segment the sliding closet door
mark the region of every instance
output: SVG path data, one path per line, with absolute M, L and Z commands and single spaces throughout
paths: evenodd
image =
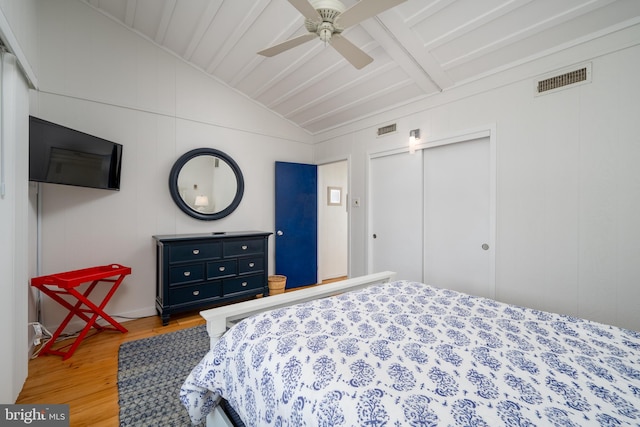
M 369 272 L 378 272 L 387 270 L 396 271 L 398 279 L 422 281 L 422 157 L 420 153 L 411 154 L 404 153 L 371 158 L 369 174 L 370 180 L 369 225 Z
M 424 163 L 424 282 L 437 286 L 486 297 L 494 297 L 493 242 L 491 238 L 491 175 L 490 144 L 489 137 L 469 141 L 453 143 L 423 150 Z

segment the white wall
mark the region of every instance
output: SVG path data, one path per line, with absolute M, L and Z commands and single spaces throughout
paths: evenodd
M 37 87 L 37 78 L 34 72 L 33 68 L 36 63 L 35 55 L 37 48 L 36 22 L 37 16 L 37 2 L 40 0 L 0 0 L 0 34 L 11 52 L 17 56 L 19 67 L 22 73 L 26 78 L 28 83 L 31 88 Z
M 412 106 L 382 114 L 326 135 L 319 135 L 314 155 L 318 159 L 351 155 L 352 196 L 362 198 L 362 207 L 352 209 L 351 252 L 352 276 L 367 272 L 366 208 L 368 153 L 397 148 L 408 144 L 409 129 L 421 128 L 423 138 L 438 138 L 491 124 L 497 127 L 497 208 L 496 293 L 498 300 L 589 318 L 594 320 L 640 330 L 640 262 L 640 171 L 640 84 L 635 76 L 640 68 L 640 25 L 627 31 L 617 33 L 609 39 L 579 46 L 573 51 L 525 65 L 532 78 L 510 81 L 509 71 L 500 76 L 506 83 L 500 88 L 483 93 L 480 84 L 458 88 Z M 592 83 L 538 97 L 533 96 L 534 76 L 589 59 L 594 67 Z M 398 122 L 398 134 L 376 139 L 375 128 L 392 122 Z
M 14 403 L 27 376 L 28 363 L 28 311 L 29 277 L 33 271 L 29 256 L 29 226 L 30 216 L 28 193 L 28 83 L 20 67 L 31 68 L 26 62 L 20 63 L 14 55 L 6 54 L 3 60 L 0 95 L 3 99 L 0 113 L 2 120 L 1 130 L 4 141 L 4 147 L 0 156 L 4 180 L 4 192 L 0 192 L 0 289 L 2 296 L 0 300 L 0 319 L 5 343 L 0 350 L 0 403 Z M 24 52 L 34 49 L 34 39 L 27 28 L 34 27 L 33 1 L 14 2 L 2 0 L 0 4 L 0 36 L 10 51 L 19 53 L 19 57 L 24 60 Z
M 0 389 L 0 403 L 14 403 L 27 375 L 28 345 L 27 338 L 28 324 L 27 307 L 29 284 L 28 227 L 28 185 L 27 178 L 28 162 L 28 89 L 26 81 L 19 71 L 15 56 L 6 53 L 2 57 L 2 70 L 0 74 L 2 105 L 1 109 L 3 148 L 0 154 L 0 168 L 3 180 L 0 192 L 0 289 L 2 296 L 0 300 L 0 317 L 5 343 L 0 351 L 0 370 L 3 380 Z
M 162 234 L 249 230 L 274 231 L 274 161 L 312 162 L 311 136 L 289 123 L 99 13 L 86 4 L 73 0 L 38 2 L 38 72 L 40 89 L 31 108 L 32 115 L 123 144 L 123 160 L 121 188 L 119 192 L 46 184 L 42 184 L 42 274 L 51 273 L 119 262 L 132 268 L 132 275 L 127 278 L 106 308 L 111 315 L 139 316 L 155 314 L 155 252 L 152 235 Z M 181 212 L 172 201 L 168 189 L 168 177 L 172 164 L 186 151 L 200 147 L 216 148 L 230 155 L 240 165 L 245 181 L 244 198 L 236 211 L 224 219 L 212 222 L 196 220 Z M 53 329 L 66 313 L 45 297 L 43 303 L 43 323 Z M 273 267 L 273 239 L 271 239 L 270 267 Z

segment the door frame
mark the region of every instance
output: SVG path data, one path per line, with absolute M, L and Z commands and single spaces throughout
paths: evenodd
M 315 162 L 315 165 L 319 168 L 324 165 L 333 163 L 346 161 L 347 165 L 347 185 L 345 201 L 347 212 L 347 277 L 351 278 L 352 267 L 351 262 L 352 258 L 351 253 L 352 243 L 351 245 L 352 220 L 350 200 L 351 195 L 352 175 L 352 163 L 351 154 L 345 156 L 331 157 L 324 158 Z M 318 234 L 317 238 L 318 246 L 317 250 L 318 256 L 317 265 L 318 263 L 318 281 L 321 282 L 322 273 L 321 268 L 322 264 L 321 260 L 323 253 L 321 243 L 320 234 L 322 231 L 319 223 L 317 229 Z M 318 211 L 320 208 L 321 193 L 322 189 L 318 188 Z M 318 212 L 319 217 L 320 212 Z
M 496 298 L 496 244 L 497 222 L 496 216 L 497 208 L 497 160 L 496 137 L 496 124 L 492 123 L 481 127 L 464 130 L 447 135 L 422 138 L 415 147 L 415 154 L 422 155 L 422 150 L 458 143 L 466 142 L 489 137 L 489 236 L 488 240 L 489 248 L 489 278 L 490 298 Z M 378 151 L 369 152 L 366 167 L 366 189 L 368 200 L 372 198 L 371 179 L 371 160 L 380 157 L 409 152 L 408 142 L 406 146 Z M 372 243 L 370 237 L 372 233 L 372 212 L 369 211 L 366 216 L 366 227 L 367 243 L 365 247 L 365 254 L 367 265 L 367 272 L 372 274 Z M 424 251 L 424 235 L 423 237 L 423 253 Z

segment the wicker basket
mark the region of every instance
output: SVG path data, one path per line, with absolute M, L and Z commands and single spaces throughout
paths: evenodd
M 268 277 L 269 295 L 272 295 L 284 293 L 285 288 L 286 284 L 286 276 L 280 275 L 273 275 Z

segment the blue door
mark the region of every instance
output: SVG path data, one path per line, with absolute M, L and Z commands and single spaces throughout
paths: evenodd
M 287 276 L 286 289 L 318 283 L 317 282 L 317 165 L 282 162 L 276 162 L 275 169 L 275 223 L 276 227 L 275 246 L 275 266 L 276 274 Z

